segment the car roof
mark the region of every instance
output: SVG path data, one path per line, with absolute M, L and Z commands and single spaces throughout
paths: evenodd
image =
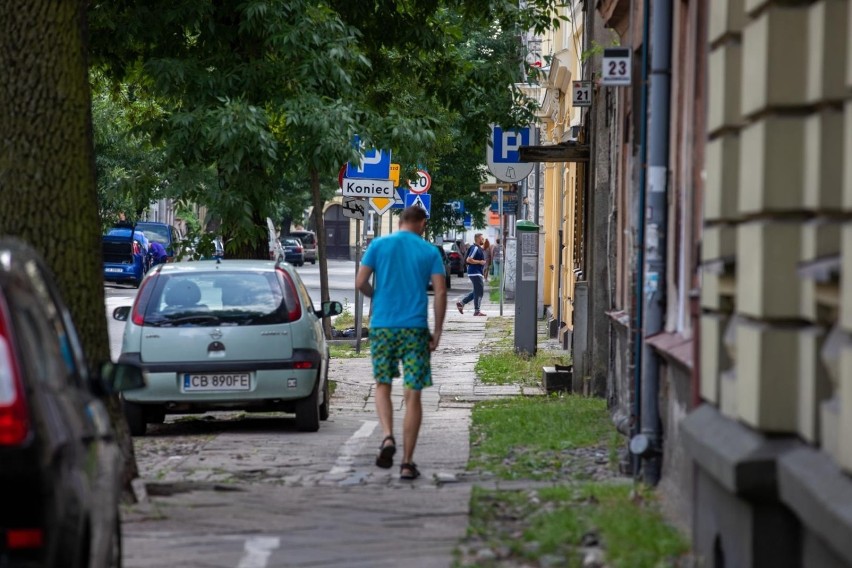
M 274 261 L 262 260 L 232 260 L 224 259 L 217 262 L 184 261 L 159 265 L 162 275 L 185 274 L 222 271 L 220 272 L 252 272 L 273 270 L 278 266 L 284 267 L 284 264 L 278 264 Z

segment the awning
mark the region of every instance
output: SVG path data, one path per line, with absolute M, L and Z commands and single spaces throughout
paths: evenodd
M 520 162 L 588 162 L 590 158 L 590 146 L 587 144 L 579 144 L 573 141 L 550 145 L 528 146 L 519 146 Z

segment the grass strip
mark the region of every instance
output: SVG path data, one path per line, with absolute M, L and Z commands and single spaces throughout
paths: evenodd
M 604 400 L 570 395 L 553 395 L 546 397 L 515 397 L 483 402 L 476 405 L 472 414 L 471 435 L 471 452 L 468 468 L 489 471 L 504 479 L 550 479 L 562 477 L 572 466 L 575 460 L 572 450 L 600 445 L 605 455 L 612 428 Z
M 517 354 L 509 348 L 498 351 L 481 354 L 475 367 L 476 376 L 483 384 L 492 385 L 498 385 L 519 384 L 527 386 L 532 386 L 540 384 L 541 378 L 541 370 L 543 366 L 566 365 L 570 363 L 570 357 L 556 354 L 541 350 L 533 357 L 526 357 Z M 501 345 L 505 340 L 499 340 Z
M 329 343 L 329 349 L 330 357 L 334 359 L 341 359 L 362 358 L 369 357 L 370 353 L 368 344 L 362 341 L 360 353 L 356 353 L 355 346 L 347 342 L 343 343 L 339 342 Z
M 664 521 L 655 492 L 647 489 L 635 489 L 631 483 L 617 482 L 589 482 L 529 491 L 493 491 L 475 487 L 471 498 L 471 521 L 468 532 L 468 541 L 477 541 L 477 547 L 487 546 L 501 552 L 502 560 L 512 559 L 521 562 L 534 562 L 545 556 L 549 565 L 581 567 L 587 546 L 600 546 L 604 551 L 607 566 L 614 568 L 650 568 L 677 565 L 677 560 L 689 554 L 689 544 L 679 532 Z M 462 559 L 456 566 L 481 565 L 477 562 L 472 564 Z

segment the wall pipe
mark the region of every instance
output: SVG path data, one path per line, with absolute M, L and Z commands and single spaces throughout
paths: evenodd
M 647 210 L 646 236 L 645 240 L 643 334 L 645 341 L 642 346 L 642 382 L 641 435 L 647 439 L 646 449 L 643 453 L 643 476 L 646 483 L 656 485 L 660 480 L 662 460 L 662 430 L 659 409 L 660 357 L 647 343 L 647 339 L 665 329 L 667 254 L 666 240 L 668 205 L 668 182 L 669 152 L 672 20 L 672 0 L 654 0 L 651 25 L 651 64 L 649 90 L 650 110 L 648 139 Z
M 631 447 L 633 471 L 634 477 L 638 477 L 640 466 L 639 454 L 634 450 L 633 443 L 640 431 L 640 424 L 642 412 L 641 399 L 642 386 L 643 308 L 643 280 L 645 228 L 645 209 L 648 124 L 648 68 L 650 36 L 649 30 L 650 22 L 650 0 L 643 0 L 643 28 L 641 74 L 641 83 L 639 153 L 640 164 L 638 186 L 638 205 L 636 211 L 636 251 L 635 288 L 634 292 L 635 302 L 634 335 L 633 349 L 634 363 L 633 369 L 634 378 L 633 413 L 631 424 Z

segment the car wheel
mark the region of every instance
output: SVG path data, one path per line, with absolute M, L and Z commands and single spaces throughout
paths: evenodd
M 141 405 L 124 400 L 122 401 L 124 413 L 131 435 L 136 436 L 142 436 L 146 434 L 147 424 L 144 410 Z
M 113 532 L 113 537 L 111 541 L 108 560 L 108 568 L 122 568 L 122 544 L 121 523 L 119 513 L 117 510 L 116 515 L 115 526 Z
M 141 278 L 137 279 L 132 280 L 131 284 L 133 288 L 137 288 L 138 289 L 141 283 Z
M 318 401 L 319 390 L 317 385 L 309 396 L 297 402 L 295 411 L 296 415 L 296 426 L 299 431 L 306 432 L 315 432 L 319 430 L 320 412 Z
M 314 260 L 311 260 L 311 264 L 314 265 L 316 264 L 316 259 L 312 259 Z
M 165 410 L 165 406 L 157 405 L 150 405 L 146 408 L 145 415 L 145 422 L 153 424 L 161 424 L 165 422 L 166 413 Z
M 463 271 L 459 271 L 457 275 L 460 278 L 464 277 L 464 273 Z
M 452 276 L 448 275 L 445 277 L 446 287 L 447 289 L 451 289 L 451 277 Z
M 319 417 L 321 421 L 327 421 L 330 415 L 330 388 L 327 376 L 323 388 L 323 402 L 319 408 Z

